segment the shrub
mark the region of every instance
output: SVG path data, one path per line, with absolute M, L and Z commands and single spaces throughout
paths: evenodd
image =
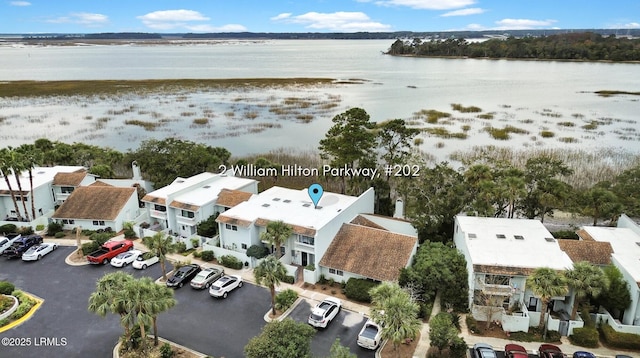
M 375 287 L 380 283 L 370 280 L 364 279 L 350 278 L 347 282 L 345 288 L 345 293 L 346 297 L 357 301 L 364 302 L 371 302 L 371 297 L 368 292 L 374 287 Z
M 31 226 L 27 226 L 25 227 L 21 227 L 19 231 L 20 234 L 25 235 L 29 235 L 34 234 L 34 231 L 32 227 Z
M 113 235 L 108 233 L 97 233 L 95 232 L 90 235 L 90 240 L 97 243 L 99 247 L 100 246 L 107 242 L 107 241 L 113 237 Z
M 163 358 L 172 358 L 174 355 L 174 353 L 169 343 L 164 343 L 160 348 L 160 357 Z
M 82 246 L 81 245 L 83 255 L 87 255 L 99 249 L 100 247 L 100 245 L 95 241 L 90 241 L 92 242 L 83 243 Z
M 471 315 L 467 315 L 466 318 L 466 322 L 468 330 L 472 333 L 477 333 L 479 332 L 478 327 L 477 320 L 473 317 Z
M 569 338 L 570 342 L 575 345 L 584 347 L 593 348 L 598 347 L 599 343 L 599 337 L 598 332 L 595 328 L 589 327 L 585 327 L 581 328 L 573 328 L 573 334 Z
M 309 271 L 315 271 L 315 265 L 311 264 L 310 264 L 304 267 L 306 268 L 303 268 Z
M 202 251 L 201 256 L 202 260 L 207 261 L 213 261 L 215 257 L 215 256 L 214 252 L 210 250 L 205 250 L 207 251 Z
M 55 233 L 54 237 L 57 238 L 61 238 L 66 236 L 66 234 L 62 231 Z
M 193 238 L 190 240 L 193 248 L 198 248 L 200 243 L 200 240 L 196 238 Z
M 10 319 L 8 318 L 4 318 L 6 319 L 0 320 L 0 327 L 2 327 L 8 325 L 10 323 Z
M 5 234 L 12 233 L 16 232 L 17 228 L 17 226 L 13 224 L 6 224 L 1 226 L 0 227 L 0 234 Z
M 269 254 L 269 252 L 268 248 L 262 245 L 252 245 L 247 249 L 246 254 L 249 257 L 253 257 L 257 259 L 261 259 L 265 257 Z
M 235 256 L 229 255 L 224 255 L 219 258 L 219 263 L 225 267 L 226 267 L 234 269 L 242 269 L 243 265 L 241 261 L 236 258 Z
M 612 327 L 607 324 L 601 324 L 600 329 L 601 337 L 606 344 L 614 348 L 627 349 L 635 350 L 640 349 L 640 335 L 633 334 L 629 333 L 624 333 L 615 331 Z
M 40 231 L 44 230 L 45 226 L 44 224 L 39 224 L 37 225 L 36 226 L 36 231 Z
M 14 290 L 15 290 L 15 286 L 11 282 L 5 281 L 0 281 L 0 294 L 9 295 L 11 295 Z
M 286 275 L 282 280 L 282 282 L 290 284 L 292 284 L 296 281 L 295 280 L 294 276 L 288 275 Z
M 298 297 L 298 293 L 294 290 L 290 289 L 286 289 L 276 295 L 275 300 L 275 308 L 281 311 L 284 311 L 291 307 Z
M 183 253 L 187 250 L 186 245 L 184 242 L 178 242 L 175 244 L 176 250 L 179 253 Z
M 136 232 L 132 229 L 129 228 L 124 230 L 124 237 L 127 239 L 132 239 L 137 238 L 137 236 Z
M 62 224 L 55 222 L 50 222 L 47 227 L 47 228 L 46 236 L 54 236 L 57 232 L 61 232 L 63 229 L 63 228 Z
M 202 254 L 202 252 L 198 251 L 194 251 L 193 254 L 194 257 L 197 258 L 201 258 Z
M 13 298 L 6 296 L 0 296 L 0 312 L 3 312 L 13 306 L 14 302 Z

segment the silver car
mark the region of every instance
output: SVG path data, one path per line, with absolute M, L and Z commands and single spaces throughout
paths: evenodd
M 212 268 L 206 268 L 199 272 L 190 282 L 191 287 L 195 289 L 201 289 L 208 288 L 217 280 L 224 275 L 224 269 L 215 268 L 211 267 Z

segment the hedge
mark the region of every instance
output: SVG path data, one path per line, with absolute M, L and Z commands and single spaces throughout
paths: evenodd
M 615 348 L 628 349 L 632 350 L 636 350 L 640 349 L 640 335 L 633 334 L 629 333 L 624 333 L 615 331 L 612 327 L 607 324 L 602 324 L 600 327 L 600 332 L 602 340 L 608 345 Z
M 369 291 L 376 286 L 380 283 L 372 280 L 363 279 L 351 278 L 347 282 L 345 288 L 345 295 L 346 297 L 357 301 L 371 303 L 371 298 Z
M 242 269 L 243 265 L 243 263 L 238 259 L 234 256 L 230 255 L 224 255 L 219 258 L 219 263 L 225 267 L 231 268 L 234 269 Z
M 597 329 L 590 327 L 583 327 L 581 328 L 574 328 L 573 333 L 569 338 L 570 342 L 575 345 L 583 347 L 591 348 L 595 348 L 599 346 L 599 335 Z
M 15 286 L 11 282 L 5 281 L 0 281 L 0 294 L 9 295 L 15 290 Z
M 275 300 L 275 305 L 276 309 L 283 311 L 287 310 L 296 301 L 298 297 L 298 293 L 294 290 L 290 289 L 286 289 L 276 295 Z
M 202 251 L 200 255 L 201 259 L 205 261 L 213 261 L 215 257 L 215 255 L 213 251 L 209 250 L 204 250 L 206 251 Z
M 286 275 L 282 280 L 282 282 L 289 284 L 294 284 L 295 280 L 295 277 L 290 275 Z

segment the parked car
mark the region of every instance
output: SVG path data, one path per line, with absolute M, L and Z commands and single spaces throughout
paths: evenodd
M 326 328 L 329 323 L 335 318 L 341 309 L 341 300 L 334 297 L 327 297 L 321 302 L 313 308 L 311 314 L 309 315 L 308 322 L 311 326 L 322 328 Z
M 134 262 L 142 253 L 140 250 L 131 250 L 119 254 L 111 260 L 110 264 L 115 267 L 123 267 Z
M 209 290 L 209 294 L 213 297 L 220 298 L 227 298 L 228 293 L 237 288 L 242 287 L 243 281 L 241 276 L 233 275 L 225 275 L 216 281 L 212 284 Z
M 577 351 L 573 353 L 572 357 L 575 358 L 596 358 L 596 357 L 593 353 L 585 351 Z
M 201 267 L 197 264 L 186 265 L 181 267 L 168 279 L 166 283 L 167 287 L 177 288 L 181 288 L 184 284 L 188 283 L 192 279 L 201 271 Z
M 136 260 L 132 263 L 132 267 L 136 269 L 141 269 L 143 270 L 150 266 L 159 262 L 159 257 L 153 253 L 151 252 L 144 252 L 136 258 Z
M 119 254 L 133 249 L 133 242 L 129 240 L 123 240 L 119 241 L 108 241 L 102 245 L 100 249 L 93 252 L 87 255 L 87 259 L 90 264 L 107 264 L 108 262 Z
M 542 344 L 539 348 L 538 353 L 539 357 L 542 358 L 565 358 L 568 356 L 562 352 L 560 348 L 554 345 L 548 344 Z
M 56 249 L 58 245 L 54 243 L 43 243 L 32 246 L 22 255 L 22 261 L 31 261 L 40 260 L 42 257 Z
M 361 347 L 368 349 L 374 350 L 378 348 L 381 342 L 382 326 L 369 318 L 365 323 L 358 335 L 357 340 L 357 344 Z
M 506 358 L 528 358 L 528 354 L 526 350 L 523 346 L 515 344 L 507 344 L 504 349 Z
M 472 356 L 475 358 L 497 358 L 497 355 L 494 349 L 489 344 L 483 343 L 476 343 L 473 347 L 472 352 Z
M 209 288 L 211 284 L 220 278 L 224 275 L 224 269 L 211 267 L 202 270 L 191 280 L 190 284 L 192 288 L 196 289 L 200 289 Z
M 22 236 L 19 234 L 7 234 L 7 236 L 0 236 L 0 255 L 8 248 L 18 239 Z
M 634 358 L 628 355 L 618 354 L 620 355 L 616 355 L 615 358 Z
M 11 246 L 3 251 L 3 255 L 8 259 L 16 258 L 20 258 L 28 249 L 35 245 L 39 244 L 43 242 L 43 238 L 38 235 L 30 235 L 25 237 L 21 237 L 15 240 L 11 245 Z

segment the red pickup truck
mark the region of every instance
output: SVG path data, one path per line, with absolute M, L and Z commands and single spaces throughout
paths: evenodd
M 103 244 L 100 249 L 87 255 L 87 259 L 90 264 L 106 264 L 113 258 L 119 254 L 133 249 L 133 242 L 129 240 L 123 240 L 121 241 L 110 241 Z

